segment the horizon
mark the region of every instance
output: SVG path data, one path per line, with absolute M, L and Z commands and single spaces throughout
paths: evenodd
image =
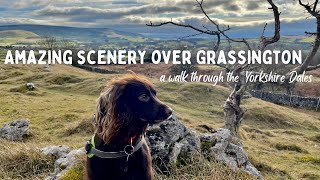
M 171 26 L 156 28 L 148 27 L 144 24 L 151 22 L 155 23 L 172 20 L 180 23 L 189 24 L 200 27 L 205 26 L 209 28 L 214 28 L 195 5 L 196 0 L 170 0 L 154 0 L 150 1 L 144 0 L 96 0 L 92 1 L 76 0 L 59 0 L 54 2 L 46 0 L 32 0 L 28 2 L 20 0 L 5 1 L 0 0 L 0 26 L 13 25 L 44 25 L 83 28 L 107 28 L 145 35 L 155 33 L 162 35 L 161 37 L 169 36 L 175 38 L 177 33 L 193 34 L 193 31 Z M 246 5 L 239 0 L 231 1 L 222 0 L 216 1 L 207 1 L 203 1 L 205 10 L 211 18 L 222 26 L 230 25 L 231 29 L 228 33 L 233 37 L 243 37 L 239 35 L 254 37 L 260 35 L 265 24 L 268 23 L 265 34 L 268 35 L 273 33 L 273 23 L 272 12 L 268 10 L 269 4 L 266 2 L 252 0 Z M 282 27 L 281 35 L 303 35 L 305 31 L 313 31 L 315 26 L 315 18 L 306 19 L 307 15 L 297 1 L 287 2 L 283 0 L 276 0 L 275 2 L 279 7 L 281 14 Z
M 118 31 L 120 32 L 131 33 L 143 36 L 149 38 L 160 38 L 164 36 L 165 35 L 168 37 L 163 39 L 168 40 L 177 40 L 184 35 L 180 35 L 183 34 L 188 34 L 193 32 L 187 29 L 183 29 L 185 31 L 180 32 L 180 34 L 173 32 L 170 37 L 170 32 L 168 35 L 167 32 L 157 32 L 148 34 L 148 33 L 135 32 L 131 32 L 127 29 L 122 29 L 118 30 L 116 26 L 108 27 L 80 27 L 74 26 L 60 25 L 56 25 L 36 24 L 10 24 L 6 25 L 0 24 L 0 27 L 4 27 L 2 28 L 8 27 L 21 26 L 19 27 L 27 26 L 31 26 L 38 27 L 36 26 L 51 27 L 67 28 L 82 29 L 106 29 Z M 243 38 L 254 39 L 260 37 L 259 32 L 255 34 L 256 33 L 250 33 L 250 35 L 244 36 L 240 36 L 237 34 L 243 34 L 243 32 L 248 30 L 243 30 L 243 31 L 239 31 L 239 33 L 231 33 L 233 38 Z M 295 36 L 302 37 L 308 37 L 305 33 L 293 34 L 285 34 L 281 31 L 282 36 L 285 37 Z M 185 39 L 200 39 L 213 38 L 207 35 L 201 35 L 203 36 L 190 37 Z M 176 27 L 170 26 L 172 27 L 172 31 L 181 30 L 181 29 Z M 273 32 L 269 31 L 266 31 L 265 34 L 270 34 Z M 221 39 L 225 39 L 225 37 L 221 37 Z M 6 31 L 4 30 L 0 30 L 1 31 Z M 20 29 L 16 29 L 14 30 L 18 30 Z M 153 28 L 156 29 L 158 28 Z M 12 29 L 7 29 L 10 30 Z M 255 30 L 250 30 L 253 31 Z

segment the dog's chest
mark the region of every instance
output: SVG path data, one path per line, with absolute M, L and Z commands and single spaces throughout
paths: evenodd
M 116 158 L 106 159 L 95 157 L 89 159 L 91 168 L 92 174 L 95 177 L 92 179 L 99 180 L 106 179 L 110 180 L 117 179 L 130 179 L 135 176 L 136 173 L 141 171 L 144 167 L 142 164 L 143 155 L 142 151 L 137 151 L 131 158 L 130 156 L 128 162 L 126 157 L 120 158 Z

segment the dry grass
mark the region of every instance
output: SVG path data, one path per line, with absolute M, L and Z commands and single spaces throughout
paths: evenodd
M 241 170 L 237 171 L 232 170 L 229 168 L 221 164 L 213 162 L 210 162 L 203 157 L 198 155 L 195 155 L 196 158 L 192 159 L 188 159 L 187 161 L 179 161 L 176 166 L 172 167 L 171 171 L 164 174 L 155 166 L 154 169 L 156 180 L 187 180 L 191 179 L 198 180 L 210 180 L 214 179 L 225 180 L 235 179 L 244 180 L 251 180 L 255 179 L 254 177 L 245 172 Z M 85 169 L 83 160 L 81 164 L 73 168 L 69 169 L 67 173 L 60 180 L 80 180 L 84 179 L 84 173 Z
M 87 133 L 89 134 L 94 132 L 94 127 L 91 121 L 92 120 L 83 120 L 81 121 L 74 126 L 68 127 L 65 132 L 65 135 L 68 136 L 75 134 L 83 133 Z
M 119 75 L 112 75 L 96 74 L 66 65 L 52 65 L 53 72 L 45 72 L 42 66 L 13 66 L 0 64 L 0 124 L 17 119 L 29 119 L 32 136 L 23 143 L 26 148 L 36 146 L 43 147 L 49 145 L 58 145 L 62 144 L 77 148 L 82 147 L 92 134 L 90 121 L 95 110 L 95 104 L 101 90 L 110 79 Z M 284 107 L 253 98 L 243 101 L 244 106 L 247 110 L 240 132 L 243 138 L 243 143 L 248 154 L 260 163 L 255 163 L 261 170 L 266 179 L 286 179 L 290 177 L 294 179 L 320 177 L 320 166 L 312 160 L 302 160 L 305 155 L 315 158 L 319 158 L 319 149 L 315 145 L 319 145 L 320 112 Z M 195 130 L 199 129 L 198 125 L 206 125 L 215 129 L 223 127 L 223 104 L 230 91 L 224 87 L 201 83 L 161 83 L 156 79 L 151 79 L 157 86 L 159 99 L 170 105 L 184 124 Z M 159 174 L 159 178 L 177 178 L 196 177 L 200 179 L 219 172 L 230 173 L 230 177 L 234 172 L 220 169 L 219 164 L 208 162 L 195 161 L 201 167 L 194 165 L 185 167 L 181 166 L 168 177 Z M 24 85 L 29 81 L 33 82 L 39 90 L 35 91 L 38 95 L 32 95 L 22 92 L 10 92 L 10 89 Z M 296 146 L 308 151 L 308 154 L 287 150 L 279 150 L 275 148 L 274 144 L 291 145 Z M 18 144 L 5 141 L 3 145 L 17 150 Z M 3 164 L 9 159 L 10 155 L 1 157 L 0 168 L 4 169 Z M 0 172 L 0 178 L 9 175 L 4 170 Z M 27 152 L 28 162 L 33 162 L 32 155 Z M 42 178 L 42 174 L 33 173 L 33 178 Z M 0 149 L 0 154 L 5 156 L 7 150 Z M 11 172 L 18 176 L 24 170 Z M 71 77 L 71 81 L 65 81 L 65 77 Z M 82 80 L 73 82 L 73 78 Z M 64 79 L 61 82 L 54 79 Z M 43 162 L 40 157 L 40 165 Z M 189 169 L 195 167 L 194 171 Z M 24 167 L 16 166 L 22 169 Z
M 9 179 L 7 178 L 16 179 L 42 179 L 51 172 L 53 171 L 54 165 L 54 158 L 52 157 L 43 155 L 39 150 L 35 149 L 35 147 L 31 147 L 23 144 L 24 143 L 10 143 L 5 141 L 1 141 L 0 146 L 1 151 L 0 152 L 0 179 Z
M 309 152 L 305 150 L 297 145 L 293 144 L 284 144 L 278 143 L 273 146 L 278 150 L 283 150 L 292 151 L 300 153 L 307 153 Z
M 191 158 L 183 159 L 185 160 L 180 159 L 174 167 L 171 168 L 173 169 L 165 174 L 160 171 L 158 167 L 154 167 L 156 175 L 156 180 L 177 180 L 175 179 L 183 180 L 187 180 L 191 179 L 198 180 L 210 180 L 214 179 L 225 180 L 235 179 L 248 180 L 255 179 L 254 177 L 247 173 L 241 170 L 235 171 L 221 164 L 214 162 L 209 162 L 207 159 L 200 155 L 195 155 Z

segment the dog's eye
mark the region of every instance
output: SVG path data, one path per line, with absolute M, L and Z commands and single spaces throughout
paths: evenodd
M 148 95 L 144 94 L 140 95 L 138 98 L 140 101 L 147 102 L 151 99 L 150 98 Z

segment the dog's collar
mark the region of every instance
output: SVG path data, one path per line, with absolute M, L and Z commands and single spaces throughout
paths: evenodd
M 130 138 L 131 141 L 130 144 L 126 145 L 123 150 L 124 151 L 114 152 L 106 152 L 96 149 L 95 142 L 95 135 L 93 135 L 91 139 L 91 141 L 87 141 L 87 143 L 85 147 L 86 153 L 88 157 L 89 158 L 93 158 L 91 157 L 96 156 L 102 158 L 114 158 L 127 157 L 127 158 L 133 154 L 135 152 L 141 148 L 145 141 L 145 140 L 144 136 L 141 137 L 139 142 L 134 146 L 132 146 L 133 139 L 137 137 L 135 136 Z

